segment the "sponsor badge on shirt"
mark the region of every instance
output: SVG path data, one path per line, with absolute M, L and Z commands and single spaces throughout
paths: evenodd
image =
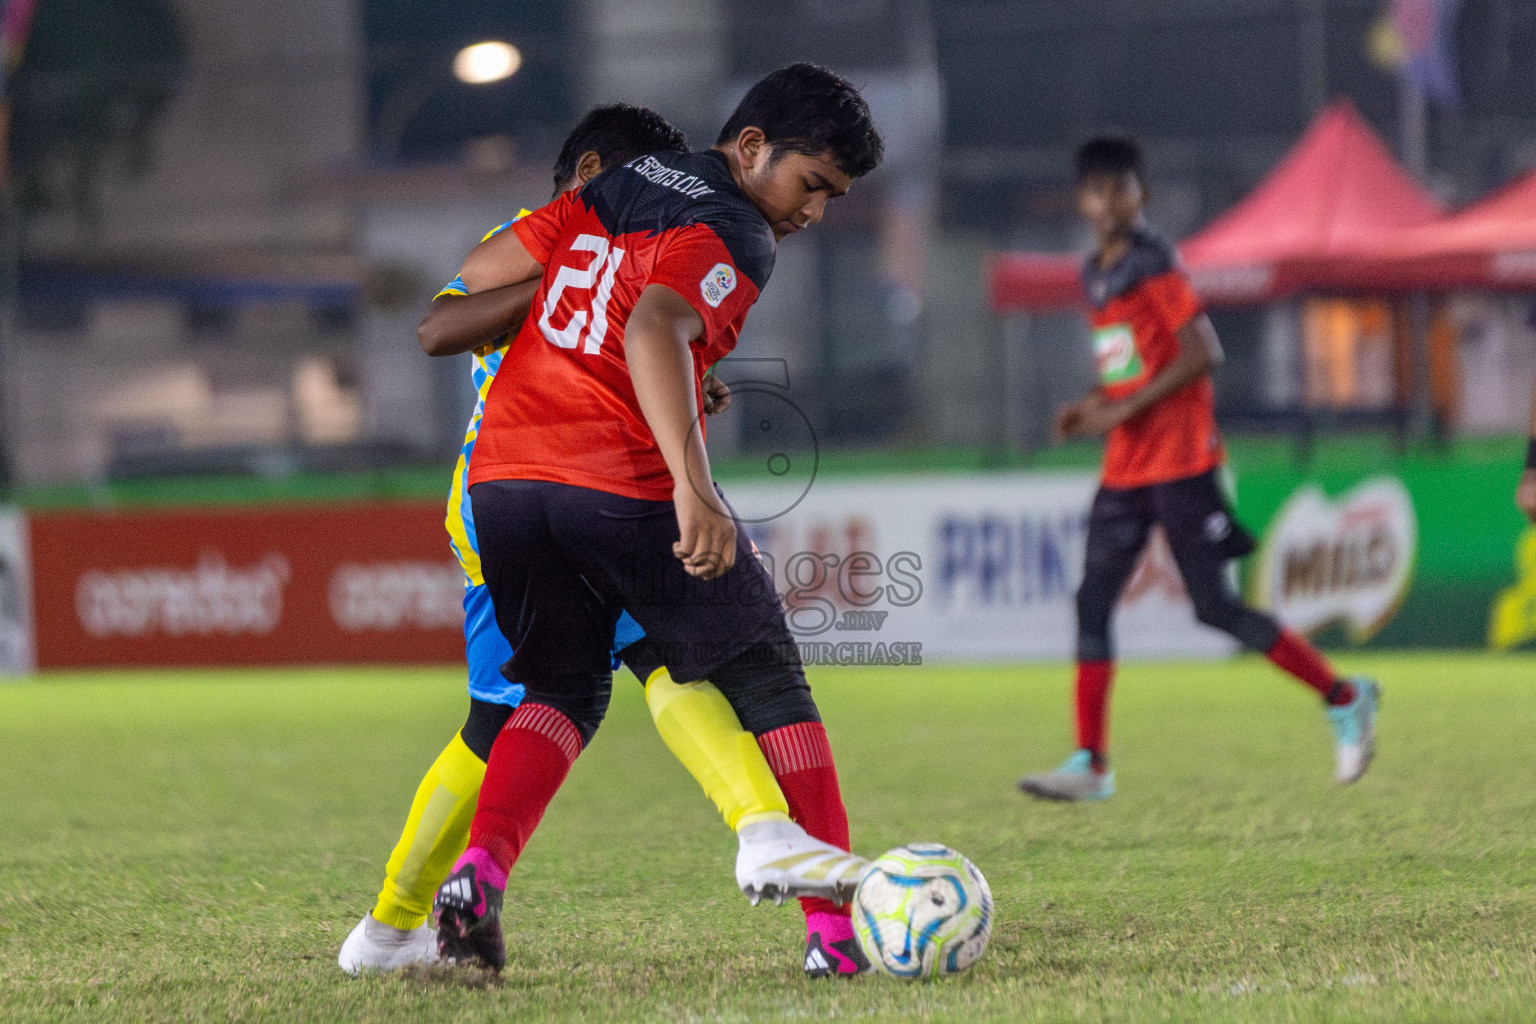
M 1096 361 L 1101 381 L 1108 385 L 1122 383 L 1136 379 L 1143 371 L 1143 364 L 1135 344 L 1131 328 L 1126 324 L 1117 324 L 1095 329 L 1093 341 Z
M 723 262 L 713 266 L 700 282 L 700 291 L 706 303 L 713 308 L 718 308 L 725 299 L 734 289 L 737 283 L 736 271 L 731 265 Z

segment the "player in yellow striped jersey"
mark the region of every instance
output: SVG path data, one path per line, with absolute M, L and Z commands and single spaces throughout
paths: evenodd
M 465 725 L 443 750 L 418 787 L 403 832 L 387 863 L 384 883 L 375 907 L 349 934 L 337 960 L 348 973 L 436 961 L 436 935 L 427 921 L 434 892 L 464 849 L 490 750 L 503 725 L 523 698 L 522 687 L 508 682 L 499 671 L 513 652 L 497 626 L 483 578 L 467 484 L 467 472 L 487 394 L 509 343 L 529 311 L 539 281 L 469 295 L 458 277 L 438 294 L 418 333 L 422 348 L 433 357 L 470 353 L 477 399 L 454 472 L 446 524 L 451 546 L 465 574 L 465 632 L 471 706 Z M 820 895 L 821 880 L 787 877 L 780 860 L 815 854 L 798 873 L 819 859 L 824 870 L 831 855 L 789 820 L 786 801 L 761 750 L 724 697 L 708 681 L 675 683 L 663 668 L 646 681 L 645 696 L 664 741 L 706 791 L 741 840 L 736 877 L 741 888 L 787 895 Z M 622 104 L 592 109 L 567 139 L 555 167 L 556 196 L 584 184 L 603 170 L 654 151 L 686 149 L 682 135 L 653 111 Z M 618 652 L 644 634 L 626 613 L 615 628 L 614 651 Z M 729 392 L 716 381 L 709 385 L 708 413 L 720 411 L 729 403 Z M 508 227 L 511 221 L 487 233 L 483 242 Z

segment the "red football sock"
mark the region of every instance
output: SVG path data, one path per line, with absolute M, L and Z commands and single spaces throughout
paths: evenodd
M 1321 653 L 1303 637 L 1289 630 L 1282 630 L 1279 637 L 1265 656 L 1275 665 L 1315 690 L 1331 705 L 1349 704 L 1355 698 L 1354 687 L 1346 681 L 1341 680 Z
M 850 848 L 848 823 L 829 744 L 824 728 L 819 722 L 804 722 L 780 728 L 757 737 L 759 745 L 786 798 L 791 817 L 813 837 L 846 851 Z M 802 898 L 800 902 L 807 917 L 819 913 L 849 918 L 852 912 L 848 906 L 817 898 Z
M 535 830 L 547 806 L 563 782 L 583 745 L 579 731 L 563 713 L 547 705 L 525 701 L 513 713 L 493 744 L 471 829 L 469 845 L 484 848 L 503 870 L 509 870 Z
M 1108 704 L 1112 681 L 1114 664 L 1110 661 L 1078 662 L 1075 692 L 1078 747 L 1090 751 L 1097 763 L 1105 759 Z

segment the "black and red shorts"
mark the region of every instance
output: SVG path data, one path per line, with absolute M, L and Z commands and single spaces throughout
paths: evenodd
M 484 575 L 499 625 L 515 652 L 502 671 L 509 681 L 525 685 L 530 695 L 610 673 L 614 627 L 621 610 L 627 610 L 647 635 L 619 654 L 642 681 L 664 664 L 679 683 L 707 678 L 712 671 L 750 651 L 767 662 L 799 663 L 772 580 L 740 531 L 734 566 L 722 576 L 707 581 L 688 575 L 672 551 L 679 534 L 673 503 L 641 500 L 571 485 L 538 481 L 507 480 L 477 482 L 470 490 Z
M 1117 549 L 1141 549 L 1153 524 L 1162 526 L 1172 551 L 1182 564 L 1194 560 L 1220 564 L 1249 555 L 1257 548 L 1254 538 L 1235 517 L 1217 478 L 1218 470 L 1213 469 L 1197 475 L 1135 488 L 1101 487 L 1095 497 L 1089 516 L 1089 544 L 1106 544 Z

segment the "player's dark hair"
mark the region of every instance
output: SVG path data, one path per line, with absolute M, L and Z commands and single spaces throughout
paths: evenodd
M 685 135 L 656 112 L 648 108 L 620 103 L 591 108 L 566 137 L 553 169 L 554 186 L 557 192 L 575 175 L 581 155 L 589 151 L 597 153 L 605 170 L 646 154 L 661 151 L 687 151 Z
M 1105 135 L 1090 139 L 1078 148 L 1076 159 L 1076 180 L 1081 181 L 1090 176 L 1099 174 L 1116 175 L 1132 173 L 1140 183 L 1145 184 L 1145 164 L 1142 148 L 1137 140 L 1127 135 Z
M 851 83 L 828 69 L 802 61 L 770 73 L 752 86 L 722 129 L 716 145 L 731 143 L 746 127 L 758 127 L 777 153 L 796 152 L 814 156 L 828 153 L 836 165 L 851 177 L 857 178 L 876 168 L 883 158 L 883 141 L 873 124 L 868 105 Z

